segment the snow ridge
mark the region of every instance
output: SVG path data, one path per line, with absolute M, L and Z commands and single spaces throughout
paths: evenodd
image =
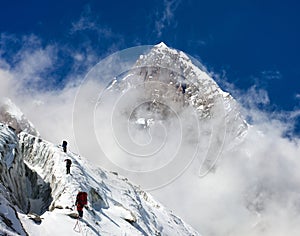
M 117 174 L 93 167 L 82 157 L 72 152 L 64 153 L 60 145 L 55 145 L 25 132 L 21 132 L 18 138 L 14 130 L 1 123 L 0 130 L 0 148 L 1 152 L 0 169 L 1 173 L 0 192 L 0 234 L 9 235 L 71 235 L 75 234 L 74 227 L 77 221 L 71 218 L 76 213 L 74 205 L 75 198 L 78 191 L 87 191 L 89 198 L 88 208 L 84 210 L 84 217 L 79 223 L 81 232 L 85 235 L 200 235 L 180 219 L 167 210 L 150 195 L 128 181 L 128 179 Z M 72 160 L 71 175 L 67 175 L 64 161 L 67 157 Z M 11 163 L 11 155 L 14 155 Z
M 88 209 L 84 209 L 84 219 L 80 222 L 83 233 L 89 235 L 200 235 L 180 219 L 168 211 L 159 203 L 154 200 L 152 196 L 132 184 L 124 177 L 120 176 L 116 173 L 112 173 L 96 168 L 91 167 L 84 158 L 71 152 L 63 153 L 61 146 L 57 146 L 22 131 L 20 135 L 20 142 L 21 150 L 25 157 L 25 161 L 29 167 L 38 173 L 44 181 L 50 184 L 53 201 L 50 206 L 50 211 L 46 211 L 41 217 L 43 218 L 41 225 L 37 225 L 33 222 L 28 220 L 26 215 L 19 214 L 27 232 L 31 235 L 67 235 L 74 233 L 73 228 L 77 220 L 71 219 L 68 215 L 74 213 L 74 204 L 76 195 L 79 190 L 87 192 L 89 197 L 89 202 Z M 71 175 L 66 175 L 64 160 L 67 158 L 71 159 L 73 163 L 71 170 Z M 52 228 L 51 225 L 59 225 L 59 227 Z

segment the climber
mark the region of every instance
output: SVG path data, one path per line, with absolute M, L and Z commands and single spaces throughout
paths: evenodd
M 64 153 L 65 152 L 67 152 L 67 141 L 63 141 L 62 145 Z
M 181 81 L 180 83 L 176 85 L 177 91 L 183 94 L 185 94 L 186 87 L 187 87 L 185 82 L 182 83 Z
M 186 83 L 183 82 L 181 85 L 183 95 L 184 93 L 185 95 L 186 86 L 187 88 Z
M 72 164 L 72 161 L 70 159 L 66 159 L 64 160 L 66 163 L 66 174 L 70 174 L 70 168 Z
M 83 216 L 83 208 L 86 204 L 87 206 L 87 193 L 85 192 L 78 192 L 76 199 L 75 205 L 76 205 L 78 213 L 78 218 L 82 218 Z

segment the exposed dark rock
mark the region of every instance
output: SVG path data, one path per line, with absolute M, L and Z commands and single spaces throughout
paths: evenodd
M 89 196 L 92 207 L 96 210 L 100 210 L 102 208 L 107 208 L 109 207 L 108 204 L 94 188 L 91 188 L 89 192 Z

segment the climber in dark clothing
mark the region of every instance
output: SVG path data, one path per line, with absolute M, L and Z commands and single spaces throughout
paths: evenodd
M 182 90 L 182 94 L 185 94 L 186 86 L 187 88 L 186 83 L 182 83 L 181 86 Z
M 177 84 L 176 83 L 176 87 L 178 95 L 181 93 L 184 95 L 186 91 L 187 86 L 185 82 L 181 82 Z
M 70 159 L 66 159 L 64 160 L 66 163 L 66 174 L 70 174 L 70 168 L 72 164 L 72 161 Z
M 78 213 L 78 217 L 81 218 L 83 217 L 83 205 L 77 203 L 77 205 L 76 203 Z
M 67 152 L 67 141 L 63 141 L 62 145 L 64 153 L 65 152 Z

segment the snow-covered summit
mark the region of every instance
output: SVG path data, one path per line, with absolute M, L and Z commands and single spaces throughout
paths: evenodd
M 118 91 L 124 94 L 132 88 L 139 89 L 142 91 L 143 101 L 148 100 L 147 107 L 155 114 L 159 113 L 163 114 L 167 113 L 166 108 L 171 105 L 177 114 L 184 111 L 188 108 L 193 109 L 197 114 L 200 122 L 210 122 L 215 124 L 219 123 L 219 125 L 224 132 L 218 132 L 222 135 L 226 132 L 226 142 L 232 144 L 244 137 L 248 129 L 248 125 L 242 116 L 238 104 L 230 94 L 222 90 L 211 76 L 206 70 L 204 66 L 183 52 L 175 49 L 169 48 L 165 43 L 161 42 L 153 47 L 150 51 L 139 57 L 132 69 L 112 83 L 109 89 Z M 135 122 L 141 118 L 152 118 L 137 116 Z M 136 104 L 139 99 L 131 101 Z M 158 104 L 168 104 L 164 107 Z M 220 121 L 211 122 L 217 118 Z M 136 110 L 135 113 L 142 113 Z M 145 109 L 142 105 L 140 109 Z M 225 131 L 226 127 L 230 130 Z M 132 104 L 127 107 L 132 107 Z
M 234 99 L 227 93 L 223 91 L 206 71 L 204 67 L 200 64 L 196 65 L 190 57 L 181 51 L 167 47 L 163 42 L 154 46 L 151 51 L 142 57 L 137 61 L 135 66 L 143 68 L 141 74 L 145 76 L 143 79 L 148 80 L 160 80 L 163 82 L 173 84 L 178 90 L 178 84 L 180 83 L 186 86 L 185 96 L 186 102 L 193 106 L 201 112 L 202 116 L 209 116 L 210 111 L 217 99 L 230 100 L 229 102 L 234 106 Z
M 167 46 L 164 42 L 160 42 L 160 43 L 155 46 L 155 47 L 166 48 L 167 48 Z

